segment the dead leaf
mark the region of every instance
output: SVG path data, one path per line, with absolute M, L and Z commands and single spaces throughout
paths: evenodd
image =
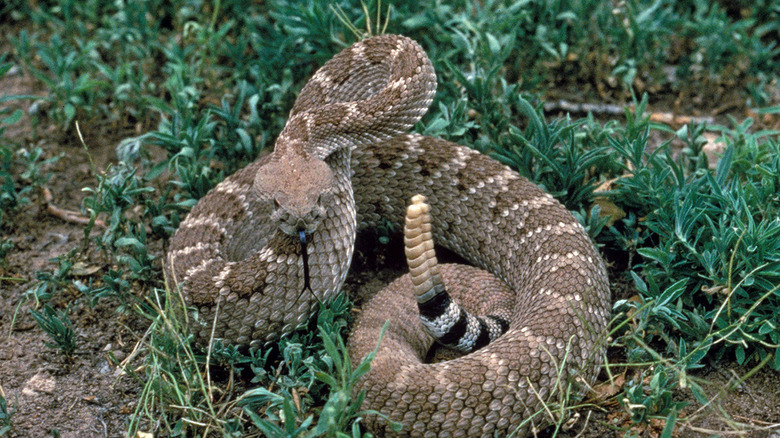
M 625 211 L 623 210 L 610 200 L 604 197 L 595 197 L 594 200 L 594 204 L 599 206 L 600 210 L 599 217 L 609 217 L 607 224 L 607 226 L 611 226 L 617 221 L 625 217 L 626 215 Z
M 101 266 L 95 265 L 89 265 L 83 262 L 79 261 L 74 263 L 71 269 L 70 273 L 75 276 L 88 276 L 92 275 L 101 270 Z
M 606 381 L 594 386 L 591 392 L 591 396 L 597 400 L 604 401 L 623 391 L 626 379 L 625 371 L 615 376 L 611 381 Z
M 617 221 L 625 217 L 627 213 L 605 196 L 595 196 L 593 204 L 600 206 L 600 217 L 610 217 L 606 225 L 611 226 Z M 616 180 L 617 182 L 617 178 L 613 178 L 605 181 L 598 186 L 594 191 L 595 193 L 611 191 Z

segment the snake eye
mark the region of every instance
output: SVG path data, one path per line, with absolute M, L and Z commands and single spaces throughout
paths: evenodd
M 279 202 L 278 202 L 276 198 L 274 198 L 273 201 L 274 205 L 274 209 L 277 210 L 281 208 L 281 206 Z

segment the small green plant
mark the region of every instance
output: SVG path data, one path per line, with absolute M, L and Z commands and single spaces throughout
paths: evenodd
M 0 387 L 0 437 L 4 436 L 14 429 L 12 418 L 15 412 L 14 406 L 9 409 L 2 387 Z
M 4 266 L 6 262 L 6 257 L 14 247 L 14 243 L 10 239 L 0 238 L 0 267 Z
M 323 362 L 314 361 L 307 364 L 306 374 L 327 385 L 328 397 L 319 412 L 316 424 L 314 424 L 314 415 L 307 415 L 306 410 L 300 410 L 300 402 L 296 403 L 295 388 L 290 391 L 272 392 L 263 387 L 250 390 L 244 393 L 238 402 L 253 423 L 265 436 L 278 437 L 350 436 L 343 432 L 351 429 L 352 437 L 362 437 L 358 423 L 364 414 L 382 415 L 374 411 L 360 411 L 361 405 L 365 397 L 364 391 L 354 397 L 354 388 L 361 376 L 368 372 L 376 350 L 369 354 L 353 369 L 342 337 L 331 332 L 321 324 L 318 328 L 323 350 L 319 354 Z M 267 416 L 263 417 L 255 411 L 261 406 Z M 400 424 L 393 424 L 394 430 L 400 430 Z M 289 355 L 285 353 L 285 362 L 289 364 Z M 380 341 L 384 333 L 384 329 L 380 335 Z
M 85 230 L 85 240 L 99 214 L 106 213 L 108 217 L 107 225 L 103 234 L 98 240 L 99 246 L 107 251 L 113 249 L 119 239 L 128 232 L 135 222 L 127 218 L 127 211 L 138 203 L 143 203 L 144 195 L 153 192 L 154 188 L 146 186 L 136 175 L 137 169 L 121 161 L 117 166 L 110 167 L 104 175 L 97 175 L 98 183 L 97 188 L 86 188 L 82 190 L 88 193 L 83 202 L 84 209 L 90 214 L 91 223 Z
M 57 291 L 70 284 L 69 277 L 71 269 L 74 263 L 73 259 L 74 251 L 70 253 L 52 260 L 58 262 L 58 267 L 55 272 L 37 271 L 36 276 L 37 282 L 24 293 L 24 301 L 32 298 L 35 302 L 35 306 L 38 307 L 40 303 L 49 301 Z
M 644 370 L 638 372 L 636 378 L 627 382 L 625 387 L 624 394 L 620 401 L 622 406 L 629 414 L 633 423 L 645 423 L 651 418 L 666 418 L 675 412 L 679 412 L 687 403 L 674 401 L 672 391 L 677 381 L 674 375 L 669 373 L 663 365 L 658 364 L 649 370 L 653 377 L 647 382 L 647 376 Z
M 8 147 L 0 143 L 0 190 L 0 225 L 2 225 L 5 212 L 11 212 L 30 202 L 28 195 L 35 190 L 43 186 L 51 177 L 52 173 L 44 174 L 43 168 L 50 165 L 60 159 L 60 155 L 46 159 L 43 158 L 44 153 L 41 147 L 34 148 L 31 152 L 21 148 L 16 154 Z M 18 175 L 18 181 L 14 176 L 15 154 L 25 170 Z M 2 142 L 2 132 L 0 132 L 0 142 Z
M 573 121 L 565 119 L 545 123 L 539 110 L 532 107 L 528 101 L 518 96 L 514 102 L 519 113 L 528 118 L 529 122 L 524 132 L 514 126 L 509 126 L 509 135 L 504 138 L 504 145 L 493 155 L 499 160 L 517 169 L 558 198 L 572 211 L 586 211 L 593 202 L 594 192 L 598 182 L 597 175 L 615 171 L 609 162 L 603 159 L 607 152 L 602 143 L 592 142 L 593 137 L 579 135 L 585 121 Z M 591 123 L 588 128 L 602 130 Z M 592 172 L 596 168 L 600 172 Z
M 67 315 L 67 311 L 57 311 L 48 304 L 43 304 L 42 313 L 30 308 L 31 314 L 38 324 L 49 336 L 55 342 L 44 342 L 47 347 L 58 349 L 67 356 L 72 356 L 76 349 L 76 338 L 73 326 Z
M 52 164 L 60 159 L 62 155 L 51 157 L 43 160 L 44 151 L 40 147 L 36 147 L 30 152 L 21 149 L 21 156 L 26 168 L 19 176 L 30 185 L 32 189 L 36 189 L 46 184 L 51 177 L 51 173 L 45 174 L 41 173 L 43 168 Z
M 2 187 L 0 187 L 0 224 L 2 224 L 5 215 L 9 212 L 30 201 L 25 196 L 31 189 L 27 187 L 18 188 L 13 175 L 13 153 L 11 149 L 3 145 L 0 145 L 0 183 L 2 183 Z
M 6 126 L 11 125 L 18 122 L 23 115 L 23 111 L 20 109 L 5 108 L 0 108 L 0 139 L 2 139 Z M 0 54 L 0 79 L 10 71 L 14 64 L 10 62 L 5 62 L 7 54 Z M 4 96 L 0 96 L 0 104 L 14 100 L 30 98 L 26 96 L 2 95 Z
M 118 298 L 121 304 L 116 311 L 120 313 L 131 311 L 130 303 L 141 304 L 139 299 L 130 292 L 130 281 L 125 278 L 126 274 L 120 270 L 109 269 L 107 273 L 101 277 L 100 285 L 93 285 L 93 280 L 91 277 L 86 285 L 81 280 L 74 280 L 73 284 L 76 289 L 89 299 L 90 306 L 94 307 L 100 300 L 109 297 L 113 297 Z
M 307 328 L 296 331 L 278 342 L 278 349 L 281 354 L 281 360 L 286 371 L 284 374 L 276 376 L 270 372 L 266 356 L 255 356 L 252 362 L 251 368 L 255 374 L 252 382 L 264 386 L 275 386 L 279 387 L 278 395 L 285 397 L 292 397 L 292 393 L 301 388 L 306 388 L 307 395 L 301 398 L 297 405 L 305 411 L 312 406 L 324 402 L 323 382 L 316 380 L 313 370 L 326 368 L 330 361 L 323 346 L 325 342 L 322 337 L 322 333 L 327 333 L 331 342 L 345 335 L 351 304 L 345 294 L 340 294 L 329 301 L 320 305 L 316 320 L 311 321 Z
M 96 42 L 90 41 L 80 47 L 55 32 L 46 43 L 38 41 L 24 29 L 17 38 L 12 38 L 16 51 L 22 55 L 19 59 L 26 60 L 39 59 L 42 65 L 38 66 L 26 61 L 25 66 L 30 73 L 45 84 L 50 93 L 46 100 L 50 102 L 49 111 L 54 120 L 63 127 L 70 127 L 79 110 L 84 116 L 92 116 L 97 108 L 97 103 L 107 87 L 105 82 L 96 80 L 90 70 L 91 57 L 96 48 Z
M 7 126 L 13 125 L 21 120 L 24 112 L 20 109 L 2 107 L 0 111 L 0 227 L 3 223 L 4 215 L 29 202 L 26 195 L 36 187 L 29 185 L 17 186 L 14 173 L 14 153 L 16 149 L 13 145 L 4 135 Z M 0 59 L 0 78 L 6 75 L 13 66 L 11 62 L 5 62 L 7 54 L 1 54 Z M 30 170 L 41 164 L 36 162 L 42 151 L 36 147 L 37 158 L 28 161 L 28 169 L 25 173 L 29 177 L 36 173 Z M 0 99 L 0 103 L 5 103 L 14 100 L 28 99 L 32 96 L 16 95 L 2 95 Z M 8 240 L 2 239 L 3 246 L 7 249 Z M 50 164 L 53 160 L 42 164 Z M 3 255 L 0 260 L 4 259 Z

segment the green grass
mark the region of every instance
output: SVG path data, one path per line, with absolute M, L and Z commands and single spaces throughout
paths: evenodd
M 44 304 L 41 312 L 31 309 L 31 314 L 38 324 L 49 336 L 55 342 L 46 342 L 46 345 L 51 348 L 55 348 L 60 350 L 67 356 L 72 356 L 77 348 L 75 334 L 72 324 L 65 311 L 59 312 L 54 309 L 48 304 Z
M 5 436 L 14 429 L 13 422 L 13 416 L 16 410 L 14 405 L 9 408 L 7 402 L 5 398 L 5 394 L 0 385 L 0 437 Z
M 614 266 L 615 280 L 630 285 L 630 295 L 615 297 L 611 350 L 626 361 L 609 369 L 655 367 L 625 386 L 623 409 L 639 425 L 653 418 L 678 419 L 680 406 L 669 400 L 670 391 L 689 388 L 700 401 L 707 396 L 688 372 L 722 357 L 752 367 L 770 366 L 780 371 L 780 196 L 780 142 L 777 132 L 761 131 L 749 120 L 734 120 L 724 126 L 691 124 L 676 130 L 650 121 L 646 104 L 666 96 L 683 96 L 711 109 L 726 95 L 764 113 L 777 113 L 776 97 L 780 6 L 772 1 L 755 2 L 735 12 L 705 1 L 534 1 L 512 2 L 463 0 L 454 2 L 394 2 L 389 8 L 387 32 L 403 33 L 422 42 L 439 75 L 439 90 L 431 109 L 415 130 L 471 146 L 513 167 L 548 190 L 574 212 Z M 156 424 L 161 434 L 282 435 L 289 436 L 360 435 L 358 403 L 348 396 L 359 370 L 349 370 L 343 346 L 349 306 L 344 297 L 322 309 L 309 330 L 279 342 L 276 361 L 265 351 L 247 353 L 216 344 L 207 354 L 192 350 L 177 297 L 163 288 L 159 247 L 151 245 L 171 236 L 188 210 L 214 185 L 255 158 L 279 134 L 298 91 L 317 68 L 356 38 L 328 3 L 273 0 L 260 5 L 234 1 L 115 2 L 62 0 L 0 8 L 0 20 L 14 23 L 9 53 L 0 55 L 0 78 L 15 64 L 37 79 L 45 97 L 2 96 L 0 102 L 35 98 L 32 130 L 53 125 L 72 135 L 78 125 L 143 126 L 141 135 L 116 140 L 119 162 L 107 169 L 94 169 L 95 181 L 86 191 L 82 209 L 92 220 L 74 253 L 61 257 L 56 272 L 42 272 L 24 297 L 42 307 L 64 288 L 72 288 L 93 306 L 107 297 L 119 298 L 117 311 L 142 313 L 151 324 L 143 343 L 144 372 L 135 376 L 144 388 L 128 435 Z M 19 122 L 21 112 L 0 108 L 0 227 L 11 230 L 13 217 L 29 205 L 31 193 L 49 180 L 44 168 L 58 157 L 8 138 L 4 128 Z M 575 90 L 587 101 L 633 101 L 634 109 L 615 121 L 601 122 L 592 117 L 548 119 L 540 112 L 545 95 L 556 90 Z M 77 278 L 70 271 L 76 253 L 86 254 L 92 246 L 100 251 L 105 269 L 100 274 Z M 341 1 L 337 8 L 358 29 L 378 26 L 376 3 L 369 3 L 367 15 L 359 4 Z M 242 394 L 232 392 L 231 379 L 216 381 L 209 376 L 215 366 L 233 376 L 251 374 L 253 388 Z M 716 134 L 725 147 L 716 168 L 710 169 L 704 154 L 705 134 Z M 624 214 L 612 222 L 598 214 L 606 202 Z M 0 261 L 14 248 L 12 242 L 0 240 Z M 651 135 L 666 140 L 659 148 L 647 142 Z M 91 234 L 99 217 L 107 226 Z M 595 191 L 606 181 L 613 182 L 605 192 Z M 653 376 L 649 387 L 641 384 L 644 375 Z

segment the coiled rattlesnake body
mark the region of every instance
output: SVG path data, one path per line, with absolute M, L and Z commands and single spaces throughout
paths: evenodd
M 372 368 L 360 387 L 368 392 L 364 404 L 404 423 L 405 434 L 455 436 L 504 435 L 514 430 L 560 388 L 554 383 L 576 377 L 590 383 L 597 373 L 603 346 L 601 340 L 609 313 L 609 290 L 603 262 L 582 227 L 560 203 L 507 167 L 468 148 L 445 141 L 404 132 L 423 116 L 435 92 L 435 73 L 420 46 L 407 38 L 387 34 L 354 44 L 324 65 L 303 89 L 272 152 L 220 183 L 195 206 L 172 239 L 165 268 L 170 284 L 180 286 L 189 305 L 197 309 L 190 327 L 201 342 L 214 335 L 234 344 L 265 345 L 306 322 L 317 300 L 327 299 L 341 288 L 351 259 L 356 229 L 376 226 L 385 220 L 401 229 L 409 197 L 419 192 L 429 199 L 435 241 L 500 279 L 483 282 L 470 270 L 443 268 L 444 283 L 463 284 L 449 290 L 465 307 L 483 311 L 498 304 L 511 309 L 508 332 L 484 348 L 446 363 L 425 364 L 420 361 L 432 342 L 423 332 L 406 276 L 383 291 L 367 305 L 349 340 L 352 360 L 358 360 L 375 347 L 381 325 L 389 318 L 390 326 Z M 310 291 L 306 287 L 300 235 L 307 241 Z M 369 416 L 367 425 L 379 433 L 390 433 L 381 417 Z M 468 287 L 499 288 L 498 299 Z

